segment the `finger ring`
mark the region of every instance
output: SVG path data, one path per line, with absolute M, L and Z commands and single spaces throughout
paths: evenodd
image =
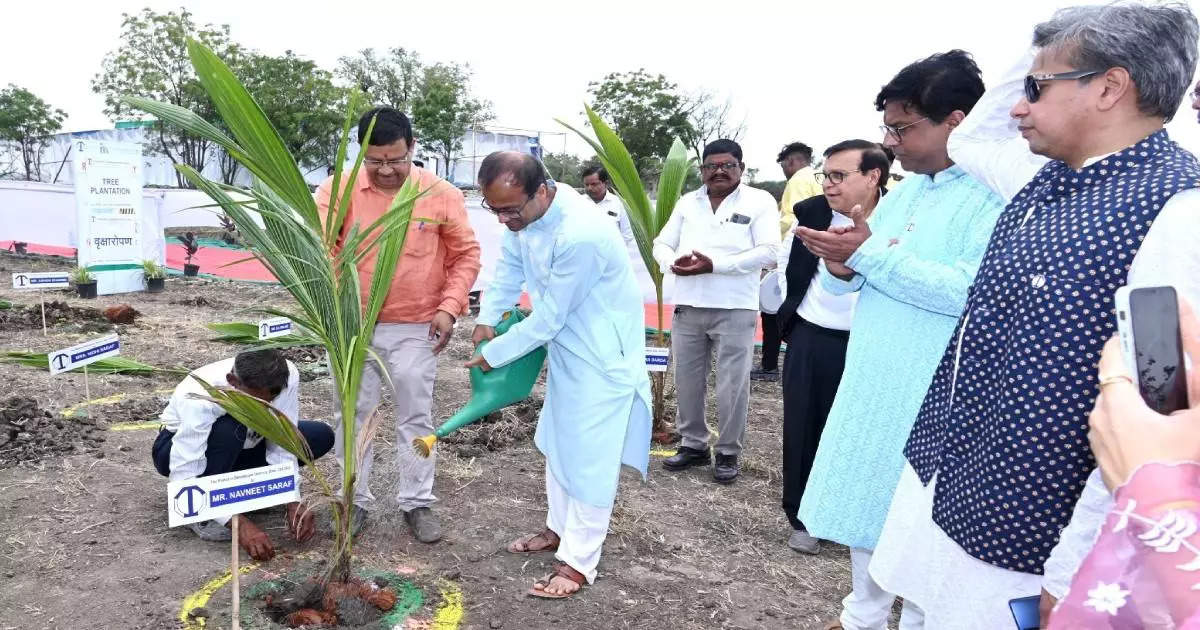
M 1132 385 L 1133 383 L 1132 378 L 1125 374 L 1115 374 L 1107 376 L 1101 374 L 1098 385 L 1102 390 L 1105 386 L 1121 382 L 1125 382 Z

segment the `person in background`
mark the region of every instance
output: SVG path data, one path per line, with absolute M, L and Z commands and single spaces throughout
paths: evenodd
M 268 403 L 281 412 L 295 425 L 307 443 L 314 461 L 325 454 L 334 446 L 334 432 L 327 424 L 315 421 L 299 421 L 299 372 L 277 349 L 240 352 L 236 357 L 209 364 L 194 370 L 177 385 L 160 417 L 163 425 L 152 447 L 152 460 L 157 471 L 173 482 L 264 466 L 298 461 L 294 455 L 252 432 L 213 402 L 197 399 L 193 395 L 207 395 L 196 377 L 212 386 L 233 388 Z M 274 546 L 269 536 L 246 516 L 239 515 L 239 546 L 258 561 L 270 560 L 274 554 Z M 286 505 L 285 527 L 296 541 L 308 540 L 314 532 L 313 513 L 296 502 Z M 227 517 L 187 525 L 204 541 L 226 541 L 232 538 Z
M 1183 297 L 1192 298 L 1200 287 L 1200 162 L 1170 139 L 1163 124 L 1174 116 L 1189 88 L 1197 61 L 1198 22 L 1186 5 L 1121 3 L 1062 9 L 1032 30 L 1035 53 L 998 83 L 950 139 L 951 157 L 1006 200 L 965 309 L 943 354 L 904 449 L 905 462 L 870 572 L 876 582 L 923 610 L 928 628 L 999 627 L 1012 621 L 1008 600 L 1064 590 L 1104 516 L 1108 494 L 1098 476 L 1088 483 L 1095 464 L 1086 441 L 1086 423 L 1097 393 L 1095 369 L 1103 344 L 1116 328 L 1113 295 L 1120 286 L 1175 284 Z M 1154 47 L 1146 47 L 1147 33 L 1153 33 Z
M 783 366 L 783 483 L 782 506 L 793 530 L 787 544 L 795 551 L 812 554 L 819 553 L 819 541 L 810 535 L 797 515 L 821 435 L 841 379 L 857 293 L 836 295 L 825 289 L 818 276 L 821 261 L 798 241 L 797 237 L 789 235 L 781 249 L 778 266 L 785 274 L 785 299 L 778 312 L 779 328 L 789 347 Z M 892 157 L 879 144 L 863 140 L 847 140 L 826 149 L 822 173 L 817 174 L 826 193 L 796 203 L 794 224 L 817 230 L 853 226 L 853 209 L 858 209 L 869 220 L 884 193 Z
M 446 181 L 412 163 L 413 129 L 406 115 L 390 107 L 377 107 L 363 114 L 358 125 L 358 141 L 366 155 L 356 180 L 345 184 L 350 187 L 351 202 L 341 231 L 344 235 L 356 225 L 364 229 L 383 216 L 399 189 L 411 178 L 424 193 L 414 204 L 405 244 L 373 334 L 371 348 L 386 366 L 391 384 L 397 447 L 398 469 L 404 471 L 396 486 L 396 500 L 413 535 L 423 543 L 433 543 L 441 538 L 441 525 L 429 507 L 436 501 L 433 490 L 436 457 L 412 458 L 409 445 L 414 438 L 432 433 L 434 428 L 431 414 L 438 353 L 446 347 L 452 335 L 456 318 L 468 309 L 468 293 L 480 270 L 480 248 L 469 222 L 462 192 Z M 357 535 L 367 522 L 368 507 L 374 499 L 369 486 L 374 456 L 373 443 L 358 463 L 356 494 L 351 515 L 352 532 Z M 356 408 L 356 423 L 361 426 L 380 401 L 385 381 L 377 361 L 369 359 L 364 367 Z M 369 288 L 377 261 L 374 249 L 357 264 L 361 286 Z M 332 177 L 317 190 L 317 206 L 324 216 L 332 194 Z M 365 136 L 373 118 L 376 122 L 369 139 Z M 338 455 L 342 453 L 339 430 Z
M 1200 575 L 1200 537 L 1194 525 L 1200 521 L 1200 430 L 1200 363 L 1200 324 L 1185 299 L 1180 301 L 1181 341 L 1193 369 L 1187 373 L 1189 408 L 1166 417 L 1147 407 L 1130 375 L 1117 338 L 1110 339 L 1104 347 L 1097 372 L 1100 393 L 1089 417 L 1089 441 L 1105 487 L 1113 493 L 1115 503 L 1110 509 L 1061 603 L 1049 616 L 1049 630 L 1113 630 L 1129 628 L 1200 628 Z
M 484 159 L 478 172 L 485 205 L 506 227 L 496 273 L 483 299 L 472 341 L 491 340 L 466 366 L 488 370 L 505 365 L 539 347 L 548 347 L 546 394 L 533 441 L 546 459 L 547 526 L 540 532 L 518 538 L 507 547 L 510 553 L 555 552 L 561 563 L 528 592 L 533 596 L 556 599 L 569 597 L 594 580 L 613 507 L 622 464 L 635 468 L 644 478 L 648 467 L 651 423 L 650 385 L 645 363 L 644 313 L 641 296 L 629 257 L 616 231 L 573 189 L 547 179 L 543 165 L 531 155 L 514 152 L 495 152 Z M 496 337 L 494 328 L 525 289 L 533 307 L 530 316 Z
M 724 484 L 734 483 L 739 473 L 738 461 L 746 428 L 750 385 L 749 381 L 759 303 L 759 282 L 762 269 L 774 264 L 779 244 L 775 199 L 766 191 L 742 185 L 742 148 L 732 140 L 722 139 L 709 143 L 702 152 L 703 187 L 681 196 L 671 216 L 654 242 L 653 254 L 661 268 L 675 274 L 671 344 L 679 405 L 676 424 L 682 442 L 676 454 L 664 460 L 664 468 L 673 472 L 713 463 L 713 481 Z M 707 381 L 716 347 L 716 389 L 719 434 L 711 457 L 709 447 L 709 430 L 705 420 Z
M 786 244 L 794 237 L 788 231 L 794 219 L 793 209 L 798 202 L 820 195 L 822 191 L 811 168 L 812 148 L 800 142 L 794 142 L 785 146 L 778 155 L 777 162 L 781 167 L 787 183 L 779 205 L 781 237 Z M 781 335 L 777 315 L 764 311 L 760 313 L 763 331 L 761 366 L 751 371 L 751 379 L 761 381 L 779 381 L 778 365 L 781 345 L 786 336 Z
M 618 227 L 627 249 L 631 251 L 636 251 L 633 233 L 625 206 L 621 199 L 609 189 L 609 175 L 602 166 L 595 164 L 584 168 L 581 174 L 586 194 L 607 217 Z
M 980 70 L 968 52 L 953 50 L 909 64 L 881 89 L 874 104 L 883 114 L 884 142 L 912 175 L 902 181 L 876 206 L 874 224 L 852 211 L 853 227 L 821 231 L 799 226 L 796 231 L 807 248 L 825 261 L 820 277 L 826 288 L 836 295 L 859 291 L 843 374 L 801 502 L 799 517 L 811 536 L 850 546 L 852 591 L 843 601 L 842 614 L 828 627 L 858 630 L 883 628 L 894 602 L 894 594 L 873 580 L 868 570 L 903 463 L 902 449 L 937 364 L 965 302 L 1003 201 L 952 161 L 947 152 L 947 140 L 985 91 Z M 920 625 L 920 613 L 906 599 L 901 624 L 905 628 Z

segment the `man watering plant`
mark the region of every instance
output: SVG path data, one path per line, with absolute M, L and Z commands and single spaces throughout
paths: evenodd
M 542 165 L 532 155 L 500 151 L 485 158 L 478 173 L 486 206 L 507 228 L 494 279 L 485 294 L 472 341 L 491 340 L 467 365 L 488 371 L 508 364 L 541 346 L 548 347 L 547 390 L 534 441 L 545 457 L 548 512 L 545 530 L 515 540 L 507 547 L 511 553 L 555 552 L 561 562 L 552 574 L 535 583 L 529 594 L 554 599 L 568 597 L 594 580 L 615 497 L 622 463 L 646 475 L 651 428 L 651 396 L 645 361 L 644 313 L 641 293 L 621 237 L 581 194 L 547 179 Z M 496 336 L 494 327 L 520 296 L 523 284 L 532 301 L 532 315 Z
M 299 421 L 299 371 L 276 350 L 240 352 L 235 358 L 222 360 L 196 369 L 176 387 L 167 406 L 160 416 L 163 426 L 152 448 L 154 467 L 171 482 L 296 461 L 296 457 L 278 446 L 251 432 L 214 402 L 193 398 L 192 394 L 204 395 L 205 391 L 193 375 L 213 386 L 233 388 L 267 402 L 287 416 L 307 442 L 314 460 L 328 452 L 334 443 L 334 431 L 323 422 Z M 268 535 L 244 516 L 239 515 L 239 545 L 257 561 L 269 560 L 275 553 Z M 313 513 L 293 503 L 286 506 L 286 524 L 289 534 L 299 542 L 308 539 L 314 532 Z M 216 541 L 230 540 L 229 517 L 191 524 L 187 526 L 203 540 Z
M 379 107 L 366 112 L 359 121 L 358 138 L 365 155 L 357 180 L 350 182 L 351 203 L 343 228 L 343 234 L 357 224 L 364 229 L 382 216 L 406 180 L 414 177 L 425 194 L 416 201 L 404 248 L 372 338 L 372 350 L 387 366 L 392 387 L 397 444 L 408 445 L 414 438 L 433 432 L 431 413 L 437 355 L 448 345 L 456 318 L 468 308 L 468 292 L 480 271 L 480 248 L 468 220 L 462 193 L 450 183 L 411 163 L 415 146 L 411 124 L 405 114 L 389 107 Z M 396 499 L 415 538 L 429 544 L 442 538 L 440 524 L 432 513 L 435 458 L 403 461 L 400 467 L 405 473 L 398 482 Z M 367 360 L 357 401 L 356 422 L 360 428 L 380 401 L 384 380 L 377 361 Z M 375 499 L 369 489 L 374 447 L 369 447 L 359 463 L 351 528 L 356 535 L 368 519 L 366 506 Z M 369 287 L 376 263 L 374 250 L 357 263 L 362 286 Z M 323 213 L 328 211 L 333 179 L 329 178 L 317 189 L 317 204 Z M 375 122 L 370 140 L 365 136 L 373 118 Z M 343 453 L 338 430 L 338 453 Z

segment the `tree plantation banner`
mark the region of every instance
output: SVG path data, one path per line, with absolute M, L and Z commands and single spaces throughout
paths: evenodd
M 78 238 L 78 265 L 91 269 L 96 277 L 98 294 L 109 294 L 142 290 L 141 262 L 143 257 L 141 216 L 142 208 L 142 150 L 139 144 L 76 139 L 73 154 L 73 167 L 77 212 Z

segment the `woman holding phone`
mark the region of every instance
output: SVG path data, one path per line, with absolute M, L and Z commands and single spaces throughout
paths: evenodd
M 1106 344 L 1099 366 L 1100 394 L 1090 418 L 1090 442 L 1105 483 L 1113 493 L 1115 503 L 1097 541 L 1072 582 L 1069 592 L 1050 617 L 1050 630 L 1172 627 L 1184 630 L 1200 630 L 1200 323 L 1191 309 L 1180 300 L 1180 327 L 1183 350 L 1190 359 L 1188 378 L 1188 407 L 1167 417 L 1148 408 L 1132 379 L 1116 337 Z

